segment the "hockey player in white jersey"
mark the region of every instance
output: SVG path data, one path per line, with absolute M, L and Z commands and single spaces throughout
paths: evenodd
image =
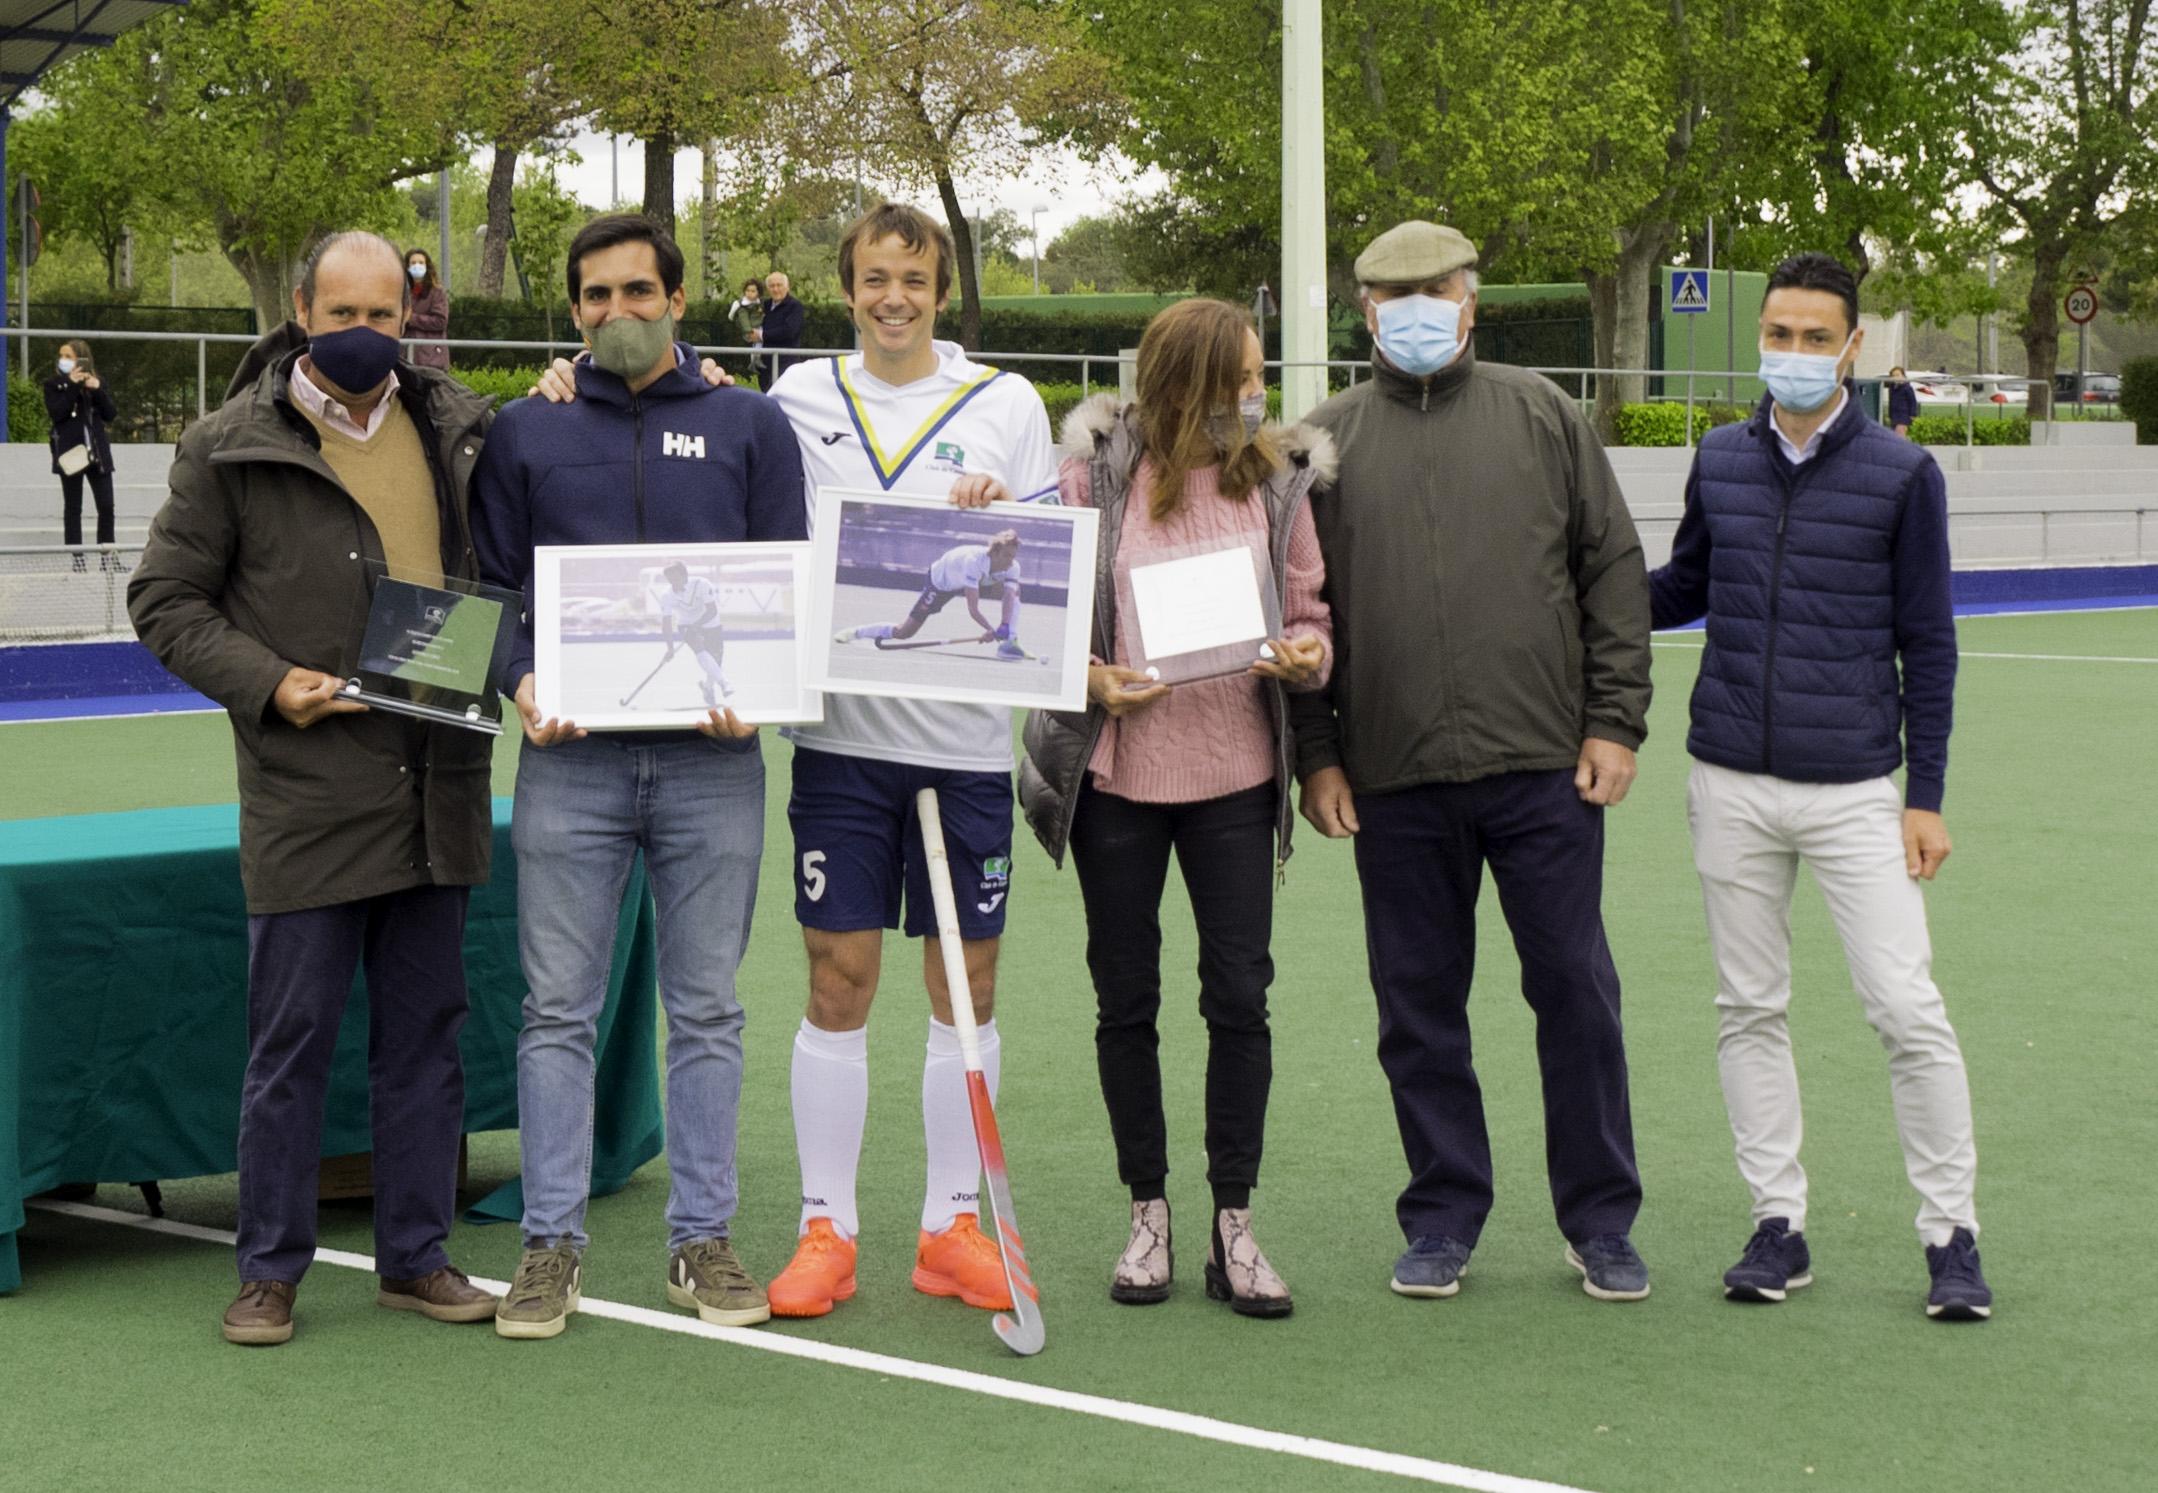
M 924 586 L 907 617 L 899 624 L 873 624 L 839 629 L 833 636 L 837 642 L 870 641 L 880 646 L 913 638 L 929 618 L 942 611 L 955 597 L 964 597 L 969 614 L 982 632 L 974 642 L 999 644 L 998 657 L 1024 660 L 1028 652 L 1016 641 L 1021 601 L 1020 536 L 1009 528 L 993 536 L 988 544 L 958 545 L 943 553 L 928 569 Z M 980 609 L 984 598 L 1001 602 L 1001 621 L 992 623 Z
M 682 645 L 689 649 L 703 676 L 699 682 L 701 695 L 708 708 L 723 708 L 733 692 L 720 666 L 724 651 L 724 636 L 720 626 L 718 596 L 713 582 L 705 577 L 692 577 L 685 564 L 677 560 L 664 567 L 662 585 L 653 589 L 653 602 L 662 619 L 664 640 L 670 655 L 677 645 L 678 628 Z

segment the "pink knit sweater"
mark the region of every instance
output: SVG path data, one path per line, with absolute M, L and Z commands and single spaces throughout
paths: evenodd
M 1275 771 L 1273 730 L 1262 690 L 1263 676 L 1245 675 L 1175 686 L 1167 696 L 1123 718 L 1106 720 L 1089 764 L 1094 787 L 1130 800 L 1155 803 L 1198 802 L 1249 789 L 1271 781 Z M 1264 498 L 1256 492 L 1241 502 L 1222 497 L 1218 466 L 1189 473 L 1183 506 L 1165 523 L 1155 524 L 1150 513 L 1154 468 L 1144 459 L 1128 493 L 1118 554 L 1140 564 L 1152 552 L 1193 545 L 1224 545 L 1253 538 L 1266 550 L 1269 538 Z M 1284 631 L 1289 638 L 1316 637 L 1325 647 L 1325 659 L 1310 689 L 1325 684 L 1333 662 L 1330 612 L 1320 595 L 1325 569 L 1307 501 L 1295 509 L 1287 555 Z M 1087 462 L 1068 458 L 1059 472 L 1062 501 L 1069 506 L 1092 506 Z M 1131 668 L 1132 655 L 1127 639 L 1117 637 L 1113 662 Z

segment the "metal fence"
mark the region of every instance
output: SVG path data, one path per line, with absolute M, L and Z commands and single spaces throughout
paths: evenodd
M 1665 391 L 1653 401 L 1686 405 L 1685 443 L 1690 447 L 1707 424 L 1694 413 L 1718 387 L 1758 379 L 1758 369 L 1682 370 L 1577 366 L 1530 366 L 1525 369 L 1552 379 L 1587 413 L 1594 408 L 1593 379 L 1634 377 L 1644 380 L 1644 400 L 1651 380 Z M 194 348 L 194 418 L 200 418 L 221 401 L 210 398 L 211 347 L 245 347 L 258 340 L 253 334 L 6 327 L 0 333 L 9 338 L 37 338 L 56 343 L 74 337 L 159 344 L 192 344 Z M 971 356 L 999 367 L 1043 367 L 1077 374 L 1083 398 L 1097 386 L 1127 388 L 1134 359 L 1128 354 L 1003 353 L 983 350 Z M 583 343 L 572 339 L 550 340 L 428 339 L 429 344 L 457 349 L 529 351 L 538 365 L 578 352 Z M 740 364 L 838 356 L 857 351 L 852 348 L 759 349 L 737 345 L 696 345 L 699 355 Z M 1267 369 L 1324 368 L 1331 388 L 1351 387 L 1371 371 L 1367 360 L 1267 360 Z M 164 434 L 161 412 L 173 405 L 168 391 L 130 392 L 130 403 L 158 409 L 152 440 L 177 439 L 178 427 Z M 1972 398 L 1961 402 L 1965 445 L 1976 444 L 1977 417 Z M 2078 406 L 2072 415 L 2056 410 L 2052 418 L 2120 419 L 2117 406 L 2103 407 L 2104 413 Z M 1965 387 L 1989 375 L 1946 375 Z M 179 427 L 186 423 L 183 402 L 177 406 Z M 1682 383 L 1683 397 L 1669 391 Z
M 141 556 L 142 544 L 43 545 L 0 548 L 0 644 L 74 642 L 133 638 L 134 634 L 127 615 L 125 591 L 128 577 Z

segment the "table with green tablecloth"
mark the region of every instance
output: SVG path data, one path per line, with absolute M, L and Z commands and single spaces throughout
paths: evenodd
M 155 1181 L 234 1171 L 239 1109 L 246 1054 L 246 922 L 238 868 L 236 806 L 226 805 L 0 823 L 0 1293 L 20 1285 L 15 1233 L 24 1225 L 23 1198 L 64 1183 Z M 663 1146 L 656 1057 L 654 919 L 641 865 L 627 890 L 599 1043 L 593 1170 L 594 1194 L 616 1190 Z M 467 1133 L 516 1127 L 516 1045 L 524 987 L 516 946 L 516 871 L 509 835 L 509 799 L 495 800 L 493 880 L 472 895 L 465 948 L 472 1011 L 462 1036 Z M 370 1150 L 364 987 L 357 982 L 341 1031 L 322 1140 L 325 1157 Z M 522 1190 L 513 1180 L 473 1206 L 468 1217 L 514 1221 L 521 1210 Z

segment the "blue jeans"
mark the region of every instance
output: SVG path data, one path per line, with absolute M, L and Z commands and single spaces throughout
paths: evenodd
M 596 1031 L 607 989 L 619 910 L 636 851 L 644 852 L 656 906 L 659 985 L 667 1022 L 666 1134 L 672 1181 L 667 1212 L 670 1249 L 696 1238 L 726 1236 L 738 1195 L 735 1162 L 744 1014 L 735 994 L 735 972 L 748 941 L 763 842 L 764 767 L 757 739 L 742 743 L 594 735 L 578 741 L 521 750 L 512 829 L 518 872 L 520 956 L 528 987 L 517 1054 L 526 1239 L 588 1244 L 583 1222 L 591 1176 Z

